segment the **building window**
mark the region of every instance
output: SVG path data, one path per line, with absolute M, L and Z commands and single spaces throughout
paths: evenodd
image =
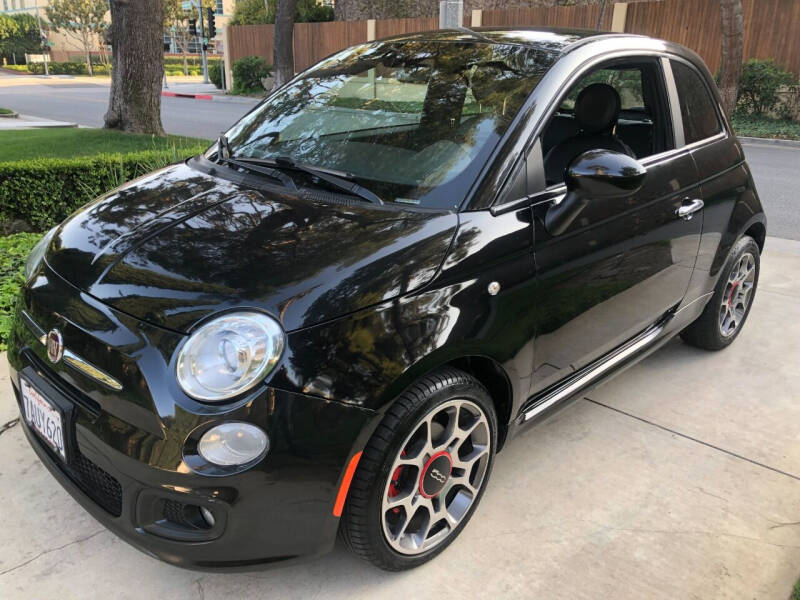
M 223 0 L 216 0 L 216 8 L 215 13 L 221 16 L 224 12 L 223 5 Z

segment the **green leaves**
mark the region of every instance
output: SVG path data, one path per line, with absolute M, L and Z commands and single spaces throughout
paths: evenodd
M 791 93 L 791 87 L 798 87 L 798 79 L 794 74 L 784 69 L 773 59 L 762 60 L 756 59 L 751 59 L 744 64 L 739 83 L 739 92 L 738 107 L 748 114 L 757 115 L 764 115 L 769 113 L 777 107 L 780 101 L 779 91 L 787 87 Z
M 14 308 L 21 286 L 24 282 L 24 267 L 26 258 L 33 247 L 42 235 L 37 233 L 20 233 L 0 238 L 0 351 L 5 351 L 11 328 Z
M 44 9 L 53 29 L 57 31 L 60 29 L 70 31 L 88 31 L 97 32 L 105 28 L 104 16 L 109 11 L 107 0 L 51 0 L 49 5 Z
M 265 91 L 261 81 L 262 78 L 266 78 L 271 74 L 272 70 L 271 66 L 263 58 L 255 56 L 244 57 L 234 62 L 232 69 L 233 85 L 233 94 L 245 94 L 262 93 Z

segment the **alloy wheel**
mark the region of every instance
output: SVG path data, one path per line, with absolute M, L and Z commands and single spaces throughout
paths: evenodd
M 730 337 L 735 333 L 746 316 L 748 307 L 752 297 L 755 279 L 755 258 L 751 253 L 747 252 L 740 256 L 729 275 L 719 309 L 719 323 L 721 335 L 726 338 Z
M 389 477 L 382 496 L 381 517 L 385 539 L 395 551 L 408 555 L 421 554 L 440 544 L 452 534 L 477 499 L 485 480 L 491 452 L 491 436 L 489 423 L 483 410 L 474 402 L 459 398 L 436 406 L 417 423 L 403 443 L 389 471 Z

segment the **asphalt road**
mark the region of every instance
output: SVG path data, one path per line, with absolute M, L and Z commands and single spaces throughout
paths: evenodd
M 83 126 L 101 127 L 108 100 L 108 86 L 85 82 L 78 79 L 54 81 L 38 80 L 36 85 L 13 85 L 9 79 L 17 76 L 0 74 L 5 84 L 0 87 L 0 105 L 28 114 L 53 119 L 75 122 Z M 745 151 L 767 214 L 769 235 L 800 241 L 800 148 L 763 144 L 745 144 Z M 257 101 L 224 102 L 166 97 L 162 99 L 162 121 L 167 133 L 212 139 L 235 122 L 255 105 Z M 181 91 L 182 84 L 172 83 L 172 91 Z
M 748 144 L 744 145 L 746 158 L 751 168 L 758 192 L 767 215 L 767 222 L 768 235 L 795 240 L 800 240 L 800 148 L 767 144 Z
M 0 106 L 12 109 L 23 114 L 72 122 L 91 127 L 101 127 L 108 104 L 109 86 L 79 81 L 80 79 L 33 85 L 5 85 L 0 88 Z M 257 100 L 234 102 L 210 101 L 168 97 L 162 97 L 162 122 L 167 133 L 212 139 L 233 124 L 256 104 Z M 178 92 L 181 86 L 174 83 L 170 89 Z

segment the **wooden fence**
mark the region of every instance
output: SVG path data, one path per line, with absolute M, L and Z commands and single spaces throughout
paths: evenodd
M 482 26 L 535 26 L 595 29 L 600 15 L 600 5 L 591 5 L 589 6 L 568 6 L 555 8 L 549 7 L 536 7 L 501 10 L 482 10 Z M 611 29 L 612 11 L 610 5 L 605 14 L 600 28 L 607 31 Z
M 632 3 L 627 6 L 626 32 L 643 34 L 678 42 L 694 50 L 703 57 L 712 72 L 716 72 L 721 63 L 721 21 L 719 0 L 665 0 L 661 2 Z M 786 68 L 800 74 L 800 0 L 743 0 L 744 34 L 744 59 L 755 58 L 774 58 Z
M 693 49 L 701 55 L 713 73 L 718 69 L 721 57 L 721 41 L 719 0 L 662 0 L 646 2 L 617 3 L 606 9 L 600 28 L 607 31 L 613 29 L 652 36 L 678 42 Z M 743 0 L 744 24 L 744 58 L 773 58 L 790 70 L 800 74 L 800 0 Z M 352 21 L 296 24 L 294 34 L 295 71 L 300 71 L 337 51 L 355 44 L 400 34 L 438 29 L 438 18 L 416 18 L 369 21 Z M 600 9 L 598 5 L 583 6 L 522 8 L 505 10 L 485 10 L 475 15 L 465 15 L 464 26 L 470 26 L 474 20 L 484 26 L 532 26 L 595 29 Z M 228 71 L 233 62 L 244 56 L 259 55 L 272 62 L 274 25 L 247 25 L 227 28 L 226 66 Z

